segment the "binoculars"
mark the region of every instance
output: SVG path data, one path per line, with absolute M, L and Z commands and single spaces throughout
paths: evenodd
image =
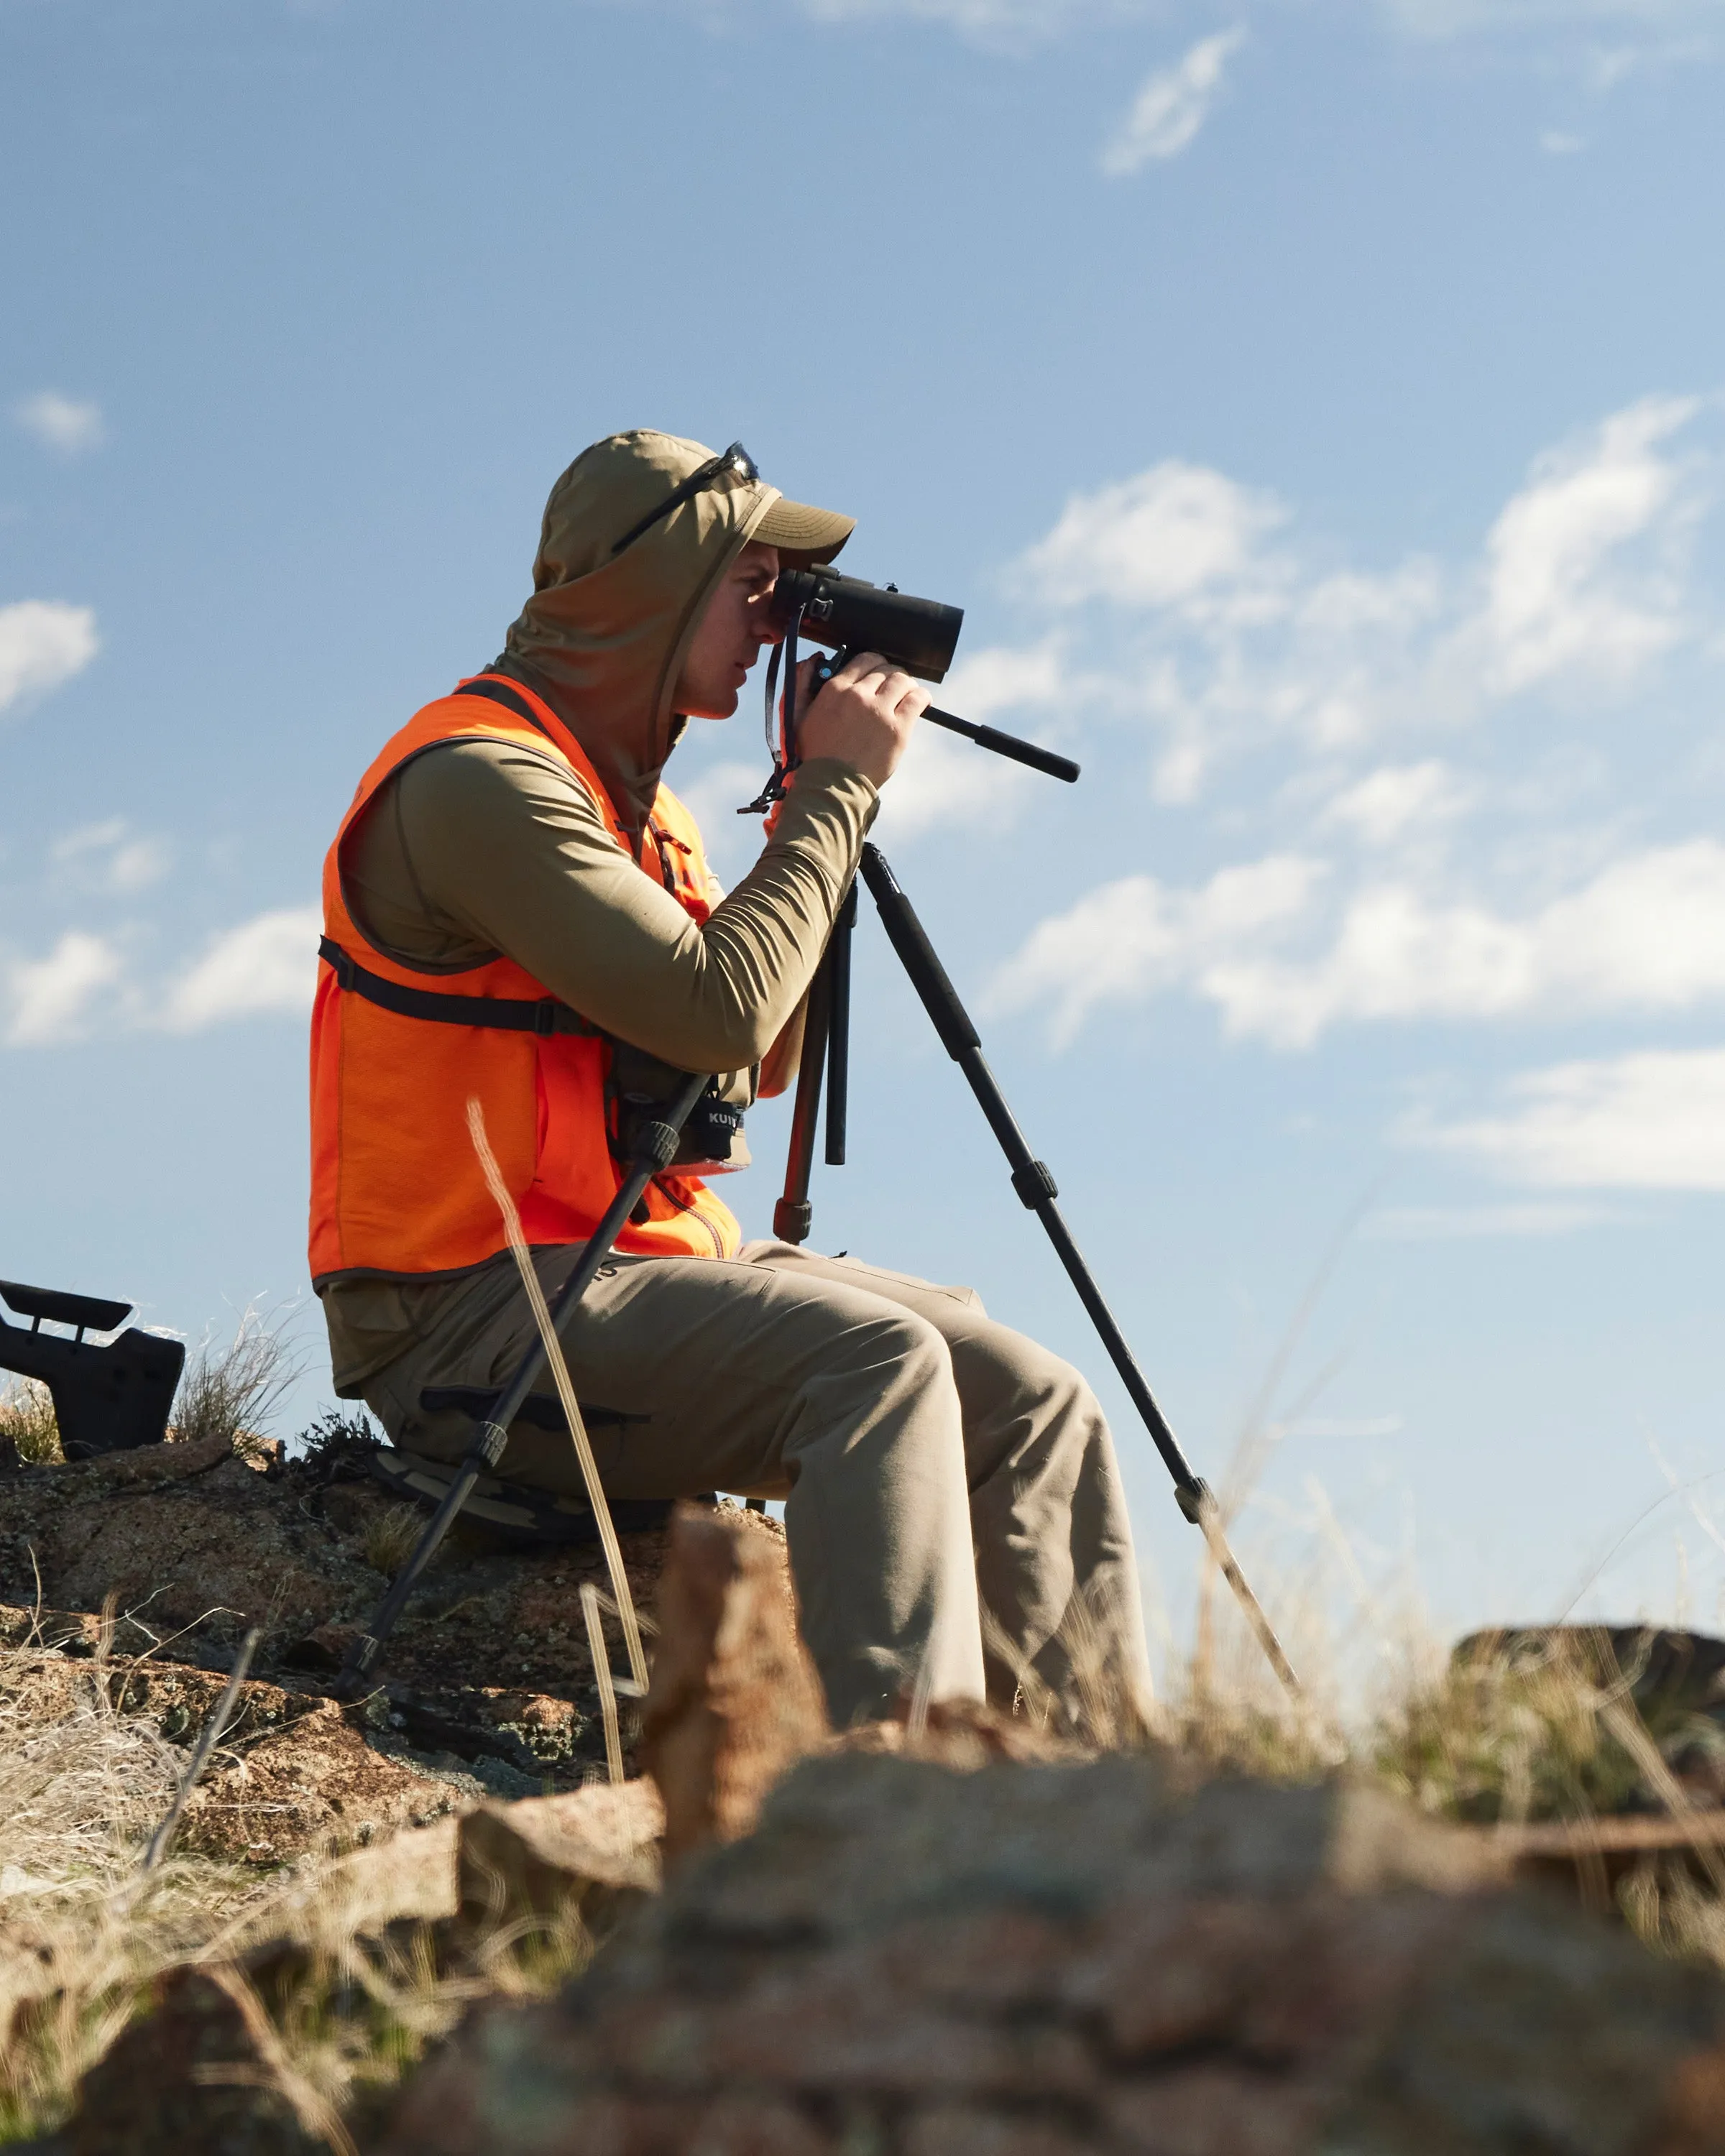
M 900 593 L 896 586 L 878 587 L 862 579 L 824 568 L 780 573 L 772 598 L 774 626 L 787 631 L 795 624 L 802 637 L 843 649 L 874 651 L 901 670 L 937 684 L 950 668 L 964 617 L 963 609 Z
M 785 636 L 791 665 L 798 636 L 834 649 L 834 671 L 857 650 L 875 652 L 892 666 L 926 680 L 939 683 L 950 668 L 964 617 L 963 609 L 824 568 L 780 573 L 773 596 L 773 624 Z M 974 744 L 1068 783 L 1076 782 L 1081 768 L 1075 762 L 1019 737 L 930 706 L 922 715 L 928 722 L 971 740 Z

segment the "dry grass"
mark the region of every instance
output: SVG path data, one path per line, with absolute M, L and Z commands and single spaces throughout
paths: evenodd
M 176 1396 L 169 1435 L 173 1442 L 193 1442 L 220 1434 L 227 1435 L 242 1456 L 262 1456 L 262 1439 L 272 1414 L 300 1375 L 300 1359 L 288 1338 L 280 1316 L 274 1322 L 254 1304 L 244 1311 L 232 1341 L 220 1349 L 208 1342 L 189 1360 Z
M 1560 1646 L 1538 1655 L 1493 1654 L 1449 1663 L 1438 1676 L 1384 1717 L 1373 1763 L 1390 1785 L 1430 1812 L 1476 1823 L 1579 1818 L 1619 1811 L 1644 1788 L 1644 1768 L 1609 1727 L 1609 1711 L 1628 1697 L 1627 1680 L 1608 1681 L 1585 1657 Z
M 467 1947 L 455 1969 L 441 1961 L 429 1926 L 394 1926 L 385 1938 L 338 1859 L 311 1859 L 273 1876 L 194 1856 L 172 1857 L 146 1878 L 139 1870 L 144 1844 L 171 1801 L 187 1758 L 139 1718 L 119 1716 L 110 1704 L 102 1656 L 79 1672 L 85 1694 L 69 1717 L 46 1726 L 22 1721 L 8 1676 L 25 1650 L 0 1651 L 0 2144 L 50 2131 L 69 2112 L 79 2080 L 130 2020 L 151 1978 L 187 1961 L 227 1973 L 245 2010 L 234 1957 L 252 1943 L 285 1942 L 265 1999 L 273 2047 L 264 2046 L 265 2066 L 306 2123 L 362 2110 L 480 1996 L 542 1994 L 580 1965 L 588 1943 L 577 1922 L 533 1922 L 493 1930 Z
M 102 1657 L 80 1675 L 88 1693 L 68 1718 L 46 1725 L 23 1721 L 7 1667 L 20 1656 L 0 1656 L 0 1886 L 8 1918 L 0 1942 L 0 2024 L 9 2034 L 0 2062 L 0 2136 L 20 2138 L 58 2116 L 76 2078 L 104 2050 L 131 2013 L 138 1986 L 155 1970 L 197 1951 L 202 1939 L 259 1893 L 257 1880 L 203 1861 L 172 1861 L 162 1866 L 146 1895 L 136 1891 L 138 1859 L 145 1840 L 172 1799 L 184 1757 L 147 1725 L 117 1716 L 108 1702 Z
M 364 1534 L 363 1552 L 366 1563 L 379 1573 L 393 1579 L 411 1556 L 428 1524 L 429 1514 L 413 1504 L 404 1502 L 395 1505 L 370 1522 Z
M 63 1459 L 53 1400 L 46 1385 L 33 1378 L 12 1378 L 0 1389 L 0 1440 L 10 1440 L 21 1460 L 30 1466 L 59 1462 Z
M 398 1926 L 383 1933 L 342 1930 L 339 1898 L 323 1910 L 301 1956 L 290 1957 L 264 1996 L 269 2034 L 277 2049 L 277 2083 L 314 2133 L 321 2117 L 357 2123 L 377 2110 L 403 2076 L 478 2000 L 544 1997 L 586 1964 L 591 1942 L 577 1917 L 530 1918 L 498 1928 L 465 1950 L 453 1969 L 439 1952 L 437 1932 L 429 1924 Z M 325 2130 L 324 2138 L 339 2147 L 339 2137 Z M 339 1871 L 326 1882 L 339 1892 Z

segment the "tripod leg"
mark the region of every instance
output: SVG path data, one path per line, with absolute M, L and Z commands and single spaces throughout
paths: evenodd
M 1037 1214 L 1168 1471 L 1182 1514 L 1200 1527 L 1277 1676 L 1296 1697 L 1300 1688 L 1293 1670 L 1227 1544 L 1214 1496 L 1187 1460 L 1057 1205 L 1058 1189 L 1050 1169 L 1034 1155 L 982 1053 L 978 1035 L 907 898 L 877 848 L 864 845 L 860 873 L 875 901 L 890 939 L 949 1055 L 959 1065 L 1010 1166 L 1013 1187 L 1024 1206 Z
M 854 881 L 836 918 L 825 961 L 829 977 L 826 1110 L 824 1162 L 833 1167 L 845 1165 L 848 1129 L 848 1086 L 852 945 L 858 901 Z
M 812 1207 L 809 1195 L 828 1041 L 831 979 L 824 957 L 810 985 L 793 1108 L 783 1194 L 774 1206 L 773 1232 L 779 1240 L 798 1245 L 807 1240 L 812 1223 Z

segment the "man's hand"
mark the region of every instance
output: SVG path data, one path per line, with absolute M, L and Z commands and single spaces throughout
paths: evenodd
M 914 724 L 931 701 L 931 690 L 908 675 L 892 669 L 878 654 L 860 652 L 821 689 L 797 724 L 797 747 L 801 757 L 832 757 L 853 766 L 879 787 L 891 776 L 903 753 Z M 798 668 L 800 700 L 814 662 Z

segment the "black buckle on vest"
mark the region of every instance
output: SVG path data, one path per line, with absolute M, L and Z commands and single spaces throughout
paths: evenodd
M 557 1031 L 557 1014 L 562 1007 L 555 998 L 541 998 L 535 1005 L 532 1030 L 536 1036 L 545 1038 L 554 1036 Z
M 326 937 L 320 940 L 320 957 L 331 967 L 340 988 L 345 992 L 351 993 L 354 990 L 358 970 L 354 961 L 343 947 Z

